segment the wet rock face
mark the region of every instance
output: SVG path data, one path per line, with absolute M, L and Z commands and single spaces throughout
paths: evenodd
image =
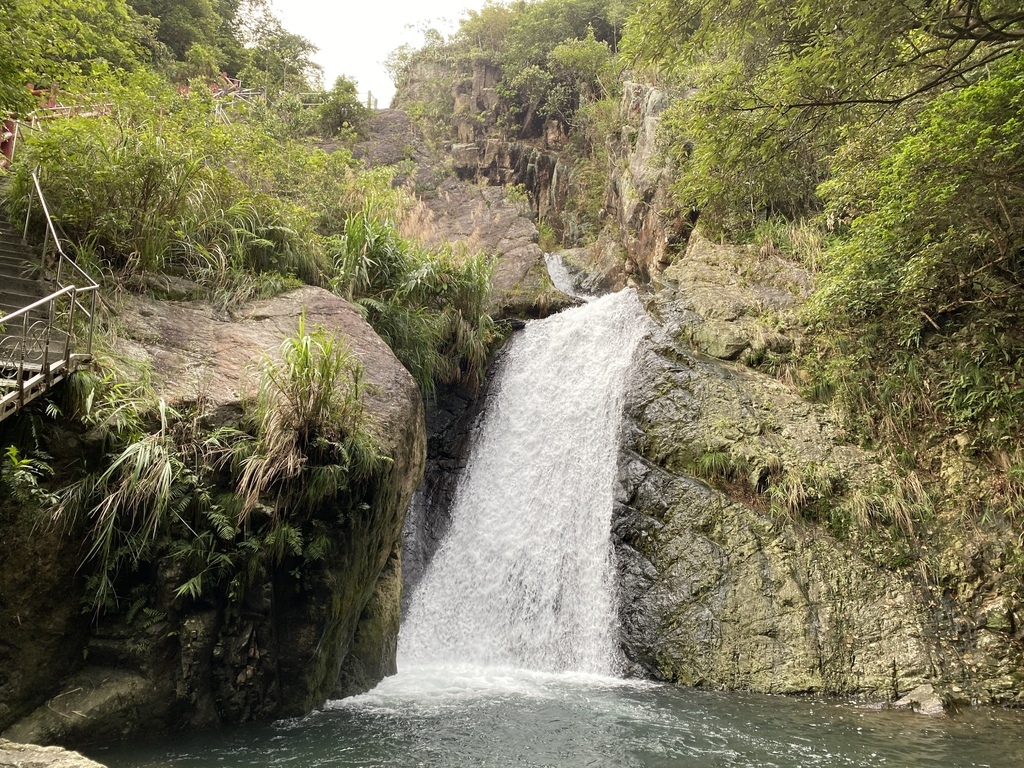
M 645 283 L 670 264 L 685 246 L 695 220 L 690 211 L 676 212 L 670 189 L 673 173 L 658 144 L 658 128 L 662 115 L 676 97 L 664 90 L 640 83 L 625 82 L 619 113 L 623 128 L 611 145 L 610 172 L 604 205 L 606 220 L 615 222 L 617 235 L 608 235 L 589 258 L 604 283 L 621 287 L 630 276 L 637 283 Z M 573 217 L 564 215 L 568 202 L 579 192 L 572 155 L 564 151 L 565 137 L 556 121 L 548 123 L 536 138 L 528 140 L 510 140 L 487 134 L 486 126 L 459 128 L 459 141 L 450 146 L 453 169 L 460 179 L 496 185 L 520 184 L 529 192 L 534 216 L 553 225 L 556 234 L 566 246 L 589 240 L 590 236 L 576 230 Z M 614 256 L 600 252 L 607 249 L 614 250 Z
M 639 673 L 686 684 L 777 693 L 818 692 L 867 695 L 885 700 L 920 684 L 932 668 L 930 650 L 924 639 L 927 614 L 920 598 L 896 577 L 860 560 L 824 533 L 776 521 L 688 476 L 667 445 L 700 444 L 711 420 L 734 407 L 736 414 L 767 396 L 751 380 L 731 377 L 729 371 L 673 350 L 674 360 L 650 351 L 639 365 L 620 468 L 623 493 L 614 524 L 624 588 L 623 619 L 625 652 Z M 820 423 L 795 440 L 819 443 L 799 449 L 828 453 L 828 437 L 812 438 Z M 850 471 L 861 457 L 848 457 Z
M 331 696 L 361 691 L 393 671 L 400 595 L 399 545 L 407 505 L 422 476 L 425 452 L 423 405 L 417 386 L 386 345 L 348 303 L 320 289 L 307 287 L 250 306 L 233 318 L 219 315 L 206 305 L 131 299 L 121 311 L 127 331 L 121 352 L 152 364 L 161 386 L 159 392 L 173 407 L 203 399 L 214 422 L 232 424 L 241 412 L 241 399 L 256 386 L 254 363 L 276 353 L 284 336 L 293 335 L 304 312 L 308 328 L 320 326 L 340 336 L 365 367 L 366 409 L 382 452 L 393 458 L 369 484 L 362 509 L 328 509 L 323 519 L 336 519 L 326 557 L 304 568 L 301 584 L 284 568 L 247 590 L 240 600 L 213 593 L 194 603 L 176 600 L 172 586 L 180 582 L 167 563 L 158 563 L 149 575 L 157 595 L 151 616 L 143 621 L 106 620 L 88 629 L 67 652 L 78 660 L 71 673 L 58 667 L 30 693 L 42 705 L 4 732 L 11 739 L 75 745 L 127 738 L 139 733 L 304 714 Z M 78 594 L 64 594 L 78 612 Z
M 30 713 L 58 680 L 74 671 L 81 662 L 81 650 L 88 635 L 89 616 L 83 615 L 77 597 L 84 589 L 84 575 L 77 571 L 81 553 L 78 543 L 46 523 L 48 518 L 46 511 L 27 506 L 18 506 L 12 499 L 0 499 L 0 734 L 6 726 Z
M 787 467 L 827 468 L 839 486 L 854 489 L 881 477 L 886 470 L 870 453 L 845 444 L 828 411 L 802 400 L 783 383 L 737 364 L 692 354 L 678 326 L 689 310 L 667 313 L 662 295 L 659 318 L 676 317 L 636 364 L 619 459 L 620 489 L 613 531 L 620 571 L 622 642 L 632 673 L 691 685 L 779 693 L 820 692 L 888 701 L 925 713 L 966 702 L 1019 704 L 1024 663 L 1014 607 L 998 593 L 998 578 L 967 575 L 938 589 L 921 579 L 918 569 L 886 566 L 886 544 L 869 556 L 864 546 L 836 539 L 822 523 L 770 511 L 764 501 L 764 483 Z M 694 475 L 709 452 L 741 459 L 730 482 L 716 489 Z

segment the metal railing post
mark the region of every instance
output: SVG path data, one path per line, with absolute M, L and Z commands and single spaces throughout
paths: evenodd
M 56 298 L 52 298 L 47 309 L 47 316 L 46 323 L 43 335 L 43 340 L 40 363 L 43 374 L 48 387 L 50 383 L 49 356 L 49 348 L 54 320 L 54 309 L 56 305 Z
M 93 290 L 91 293 L 90 320 L 87 342 L 87 346 L 86 353 L 91 355 L 91 350 L 96 320 L 97 290 Z
M 28 319 L 29 313 L 26 312 L 23 318 L 22 329 L 21 353 L 19 358 L 18 371 L 16 378 L 16 385 L 19 395 L 19 403 L 20 407 L 24 407 L 24 377 L 25 357 L 27 345 L 28 329 Z
M 34 194 L 34 188 L 29 194 L 22 239 L 23 244 L 28 242 L 28 232 L 30 219 L 32 208 L 32 202 Z
M 73 290 L 70 295 L 71 302 L 69 308 L 68 316 L 67 333 L 65 343 L 64 358 L 66 367 L 70 372 L 70 366 L 72 343 L 73 322 L 74 318 L 75 308 L 77 304 L 77 291 Z

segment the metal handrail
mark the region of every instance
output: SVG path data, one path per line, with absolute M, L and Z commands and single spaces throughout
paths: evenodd
M 89 320 L 89 329 L 86 338 L 86 354 L 91 354 L 92 342 L 95 326 L 95 312 L 96 296 L 94 292 L 99 288 L 99 283 L 66 255 L 43 193 L 37 172 L 31 172 L 34 195 L 38 200 L 45 219 L 45 234 L 41 252 L 40 266 L 45 271 L 47 266 L 46 261 L 48 248 L 51 240 L 57 255 L 55 280 L 58 289 L 65 287 L 63 281 L 63 272 L 66 265 L 85 280 L 85 286 L 77 286 L 77 293 L 72 298 L 74 303 Z M 27 242 L 29 226 L 31 218 L 33 196 L 30 191 L 23 233 L 23 241 Z M 78 300 L 78 294 L 93 293 L 89 309 Z
M 53 237 L 54 247 L 61 256 L 65 255 L 56 232 L 49 210 L 44 198 L 36 171 L 31 174 L 36 195 L 42 208 L 45 217 L 47 228 L 47 232 L 46 237 Z M 27 241 L 29 223 L 31 212 L 31 205 L 32 197 L 30 193 L 26 215 L 26 219 L 23 234 L 23 241 Z M 45 260 L 47 240 L 44 240 L 42 255 Z

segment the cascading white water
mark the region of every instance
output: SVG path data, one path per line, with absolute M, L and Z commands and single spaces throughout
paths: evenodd
M 577 276 L 573 274 L 562 255 L 558 252 L 545 254 L 546 267 L 551 281 L 556 289 L 572 297 L 588 301 L 592 301 L 595 297 L 579 290 L 579 281 Z
M 616 470 L 616 456 L 626 375 L 632 357 L 649 324 L 635 292 L 624 291 L 528 325 L 512 344 L 499 373 L 454 503 L 451 528 L 414 594 L 399 640 L 399 664 L 475 664 L 554 672 L 573 671 L 610 675 L 617 671 L 616 612 L 610 528 Z

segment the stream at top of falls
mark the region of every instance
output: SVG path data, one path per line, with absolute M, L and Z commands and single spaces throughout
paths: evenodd
M 162 766 L 247 768 L 251 766 L 397 767 L 544 766 L 575 768 L 886 766 L 905 768 L 1009 768 L 1024 765 L 1024 716 L 988 709 L 937 718 L 860 708 L 835 701 L 710 692 L 620 678 L 611 523 L 624 392 L 630 361 L 650 326 L 636 294 L 626 290 L 527 325 L 510 346 L 497 373 L 453 505 L 450 530 L 416 588 L 399 637 L 398 672 L 366 694 L 334 702 L 303 718 L 90 752 L 113 768 Z

